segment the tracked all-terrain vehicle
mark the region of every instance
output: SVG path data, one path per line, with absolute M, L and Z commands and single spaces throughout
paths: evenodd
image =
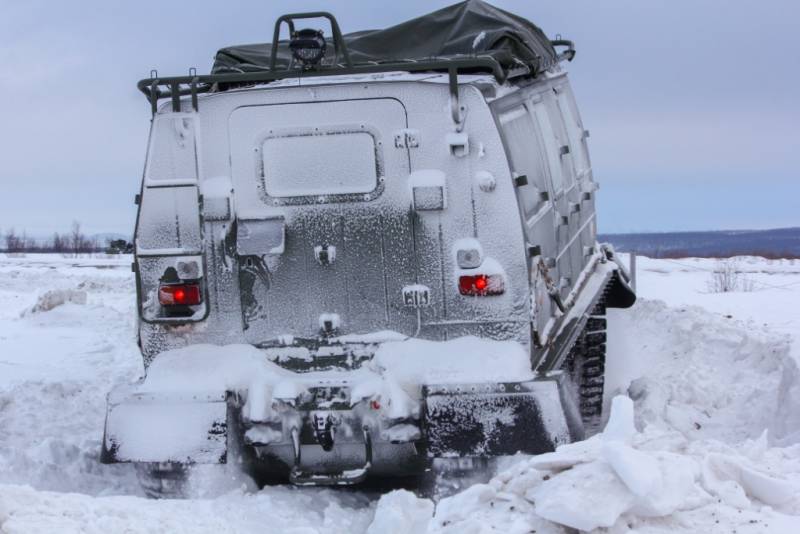
M 335 18 L 326 12 L 285 15 L 276 22 L 272 44 L 236 46 L 219 50 L 211 74 L 141 80 L 139 87 L 152 105 L 153 120 L 136 224 L 134 271 L 137 285 L 140 343 L 147 377 L 109 394 L 102 458 L 104 462 L 137 462 L 156 494 L 181 477 L 185 464 L 237 462 L 252 474 L 304 484 L 353 484 L 370 477 L 424 473 L 435 459 L 473 459 L 524 452 L 541 454 L 596 427 L 602 412 L 606 307 L 629 307 L 635 298 L 611 249 L 596 243 L 595 191 L 584 128 L 562 64 L 576 54 L 571 41 L 549 39 L 532 23 L 479 1 L 467 1 L 385 30 L 341 34 Z M 296 25 L 326 19 L 332 34 Z

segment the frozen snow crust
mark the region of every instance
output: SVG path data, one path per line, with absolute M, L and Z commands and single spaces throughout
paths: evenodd
M 450 383 L 468 383 L 490 381 L 519 381 L 533 379 L 528 356 L 522 346 L 512 341 L 494 341 L 468 336 L 444 342 L 438 342 L 419 339 L 397 339 L 397 335 L 380 345 L 371 361 L 356 371 L 293 373 L 266 359 L 264 352 L 250 345 L 194 345 L 161 353 L 150 366 L 145 381 L 135 389 L 142 391 L 173 391 L 212 392 L 230 390 L 243 390 L 255 382 L 271 386 L 280 391 L 297 389 L 291 382 L 303 384 L 333 377 L 349 378 L 357 389 L 374 380 L 395 380 L 401 383 L 416 385 Z
M 421 386 L 432 384 L 466 384 L 492 382 L 516 382 L 534 379 L 528 356 L 520 344 L 513 341 L 494 341 L 468 336 L 444 342 L 437 342 L 418 339 L 401 339 L 400 334 L 382 333 L 383 338 L 391 339 L 379 345 L 373 358 L 357 370 L 294 373 L 267 359 L 264 352 L 250 345 L 194 345 L 161 353 L 152 363 L 144 380 L 132 386 L 124 386 L 112 392 L 111 398 L 115 402 L 123 401 L 128 395 L 143 393 L 185 393 L 224 396 L 226 391 L 260 392 L 249 397 L 243 411 L 255 421 L 264 421 L 273 419 L 274 399 L 292 404 L 310 387 L 340 381 L 350 387 L 350 405 L 366 400 L 376 400 L 381 407 L 381 416 L 394 420 L 420 416 Z M 145 442 L 143 452 L 153 448 Z
M 380 497 L 371 493 L 271 486 L 259 491 L 231 473 L 199 469 L 192 475 L 194 498 L 186 501 L 149 501 L 142 498 L 130 465 L 101 466 L 98 462 L 106 392 L 120 384 L 132 383 L 143 373 L 134 336 L 134 312 L 129 257 L 72 259 L 53 256 L 0 257 L 0 532 L 263 532 L 361 532 L 556 533 L 577 530 L 618 533 L 710 532 L 715 533 L 795 533 L 800 522 L 800 378 L 797 367 L 800 320 L 795 310 L 800 290 L 800 263 L 747 258 L 742 263 L 756 282 L 756 291 L 721 295 L 704 292 L 712 260 L 640 260 L 640 302 L 632 309 L 609 313 L 608 401 L 614 408 L 604 433 L 543 456 L 509 458 L 491 480 L 436 503 L 399 490 Z M 387 373 L 395 380 L 441 380 L 435 367 L 420 378 L 417 365 L 395 367 L 391 350 L 375 360 L 376 367 L 362 370 L 384 383 Z M 47 291 L 86 291 L 85 303 L 68 300 L 47 311 L 29 312 Z M 225 374 L 219 380 L 234 384 L 240 377 Z

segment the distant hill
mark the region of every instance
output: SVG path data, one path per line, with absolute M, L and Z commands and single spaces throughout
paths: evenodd
M 609 242 L 620 252 L 633 252 L 653 258 L 698 257 L 728 257 L 736 255 L 755 255 L 770 258 L 800 258 L 800 227 L 765 230 L 718 231 L 612 234 L 600 234 L 597 239 L 601 242 Z

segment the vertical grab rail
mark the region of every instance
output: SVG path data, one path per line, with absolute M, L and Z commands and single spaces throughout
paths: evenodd
M 313 12 L 290 14 L 286 14 L 281 16 L 276 20 L 271 47 L 269 70 L 275 71 L 281 24 L 285 21 L 289 27 L 290 35 L 294 32 L 294 20 L 317 18 L 326 18 L 329 22 L 331 26 L 333 34 L 334 54 L 335 52 L 334 63 L 338 63 L 339 54 L 341 53 L 348 68 L 352 68 L 353 64 L 336 19 L 331 13 L 321 11 L 319 12 Z

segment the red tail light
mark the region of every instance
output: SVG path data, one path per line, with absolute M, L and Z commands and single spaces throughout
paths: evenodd
M 473 296 L 478 296 L 499 295 L 504 293 L 504 283 L 502 275 L 488 275 L 479 274 L 475 275 L 467 275 L 459 277 L 459 290 L 462 295 Z
M 162 285 L 159 288 L 159 301 L 162 306 L 189 306 L 201 304 L 202 300 L 200 285 L 195 282 L 190 284 L 184 284 Z

